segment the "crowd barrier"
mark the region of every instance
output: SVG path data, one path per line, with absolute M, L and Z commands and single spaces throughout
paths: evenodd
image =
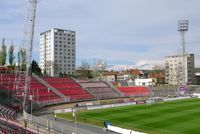
M 113 104 L 97 105 L 92 105 L 92 102 L 91 105 L 87 105 L 79 107 L 78 108 L 78 109 L 91 110 L 100 109 L 107 108 L 118 107 L 123 106 L 134 105 L 139 104 L 143 104 L 147 103 L 148 104 L 152 104 L 157 102 L 170 101 L 184 99 L 192 98 L 190 96 L 186 96 L 184 97 L 168 98 L 153 98 L 145 100 L 139 100 L 134 102 L 118 103 Z M 63 113 L 72 112 L 73 108 L 69 108 L 67 109 L 63 109 L 55 110 L 54 113 L 56 114 Z

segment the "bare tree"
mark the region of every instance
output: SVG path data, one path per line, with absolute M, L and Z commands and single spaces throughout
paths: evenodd
M 107 67 L 107 62 L 103 60 L 97 60 L 94 65 L 94 69 L 97 70 L 102 71 L 106 69 Z
M 153 70 L 164 70 L 164 66 L 160 64 L 157 64 L 153 66 L 152 69 Z
M 97 59 L 99 60 L 94 60 L 93 65 L 93 70 L 90 75 L 91 78 L 98 78 L 100 76 L 101 72 L 105 70 L 107 67 L 107 62 L 103 60 Z
M 77 68 L 82 70 L 86 70 L 90 69 L 90 63 L 86 62 L 87 61 L 82 61 L 82 64 Z

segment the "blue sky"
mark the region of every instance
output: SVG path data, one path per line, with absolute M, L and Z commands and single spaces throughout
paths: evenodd
M 77 37 L 77 58 L 78 66 L 83 61 L 94 61 L 94 59 L 103 59 L 110 65 L 116 65 L 125 64 L 137 66 L 144 64 L 161 64 L 164 60 L 165 56 L 172 55 L 180 53 L 180 38 L 177 29 L 177 20 L 188 19 L 189 21 L 189 30 L 186 34 L 186 52 L 195 54 L 196 67 L 200 67 L 200 17 L 199 0 L 40 0 L 37 7 L 36 26 L 34 44 L 33 59 L 39 61 L 39 33 L 55 27 L 72 30 L 76 31 Z M 25 21 L 27 5 L 27 0 L 0 0 L 0 42 L 5 36 L 7 45 L 8 43 L 9 45 L 12 39 L 17 49 L 23 37 L 23 32 Z

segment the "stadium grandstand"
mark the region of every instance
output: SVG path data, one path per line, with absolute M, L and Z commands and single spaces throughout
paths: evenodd
M 142 97 L 151 95 L 154 96 L 166 97 L 171 96 L 179 96 L 178 86 L 172 86 L 166 85 L 155 87 L 133 86 L 120 87 L 116 87 L 110 83 L 103 81 L 78 80 L 70 78 L 46 77 L 39 77 L 32 73 L 29 96 L 32 98 L 33 107 L 42 107 L 55 104 L 70 102 L 74 102 L 94 100 L 98 100 L 118 98 L 131 97 Z M 17 104 L 21 104 L 23 97 L 23 92 L 19 92 L 15 86 L 16 78 L 16 74 L 11 72 L 0 73 L 0 92 L 1 96 L 0 99 L 2 104 L 16 108 Z M 199 86 L 189 86 L 188 93 L 192 94 L 193 93 L 199 93 L 200 91 Z M 21 105 L 18 105 L 19 110 Z M 68 98 L 65 100 L 62 98 Z
M 80 81 L 80 85 L 84 88 L 99 100 L 104 99 L 118 98 L 122 96 L 122 93 L 117 89 L 112 86 L 108 83 L 104 81 Z
M 123 92 L 126 97 L 140 97 L 149 96 L 150 92 L 149 88 L 147 87 L 140 86 L 137 86 L 133 87 L 118 87 L 118 89 L 122 92 Z
M 63 95 L 67 98 L 68 98 L 68 101 L 72 101 L 89 100 L 95 98 L 89 92 L 80 86 L 77 82 L 72 79 L 68 78 L 59 78 L 47 77 L 43 77 L 39 78 L 34 75 L 31 78 L 30 91 L 29 95 L 32 96 L 32 101 L 37 104 L 42 104 L 40 105 L 45 106 L 49 104 L 60 103 L 58 102 L 63 103 L 62 98 L 53 92 L 53 88 Z M 14 85 L 16 76 L 14 73 L 1 73 L 0 76 L 0 84 L 1 94 L 7 94 L 8 102 L 13 101 L 11 96 L 13 96 L 18 99 L 23 98 L 23 92 L 19 93 Z M 18 92 L 17 96 L 15 96 L 17 91 Z M 43 84 L 44 82 L 48 84 Z
M 66 96 L 69 96 L 71 102 L 72 101 L 85 100 L 89 100 L 93 98 L 94 98 L 89 92 L 80 86 L 77 82 L 72 79 L 68 78 L 55 78 L 47 77 L 42 79 L 44 80 L 59 91 Z
M 10 121 L 6 119 L 0 118 L 0 133 L 3 134 L 36 134 L 36 131 L 33 130 L 28 128 L 25 128 L 21 125 L 20 124 L 13 121 Z
M 1 105 L 0 106 L 0 133 L 3 134 L 36 134 L 36 131 L 32 130 L 33 129 L 26 128 L 17 121 L 16 118 L 17 113 L 16 112 L 14 109 Z
M 135 86 L 128 86 L 116 87 L 111 83 L 104 81 L 83 80 L 71 78 L 45 77 L 40 77 L 32 73 L 31 77 L 29 97 L 31 96 L 31 107 L 34 112 L 40 113 L 40 110 L 44 112 L 44 108 L 46 113 L 52 113 L 52 111 L 48 111 L 48 107 L 52 107 L 62 105 L 70 105 L 73 107 L 74 104 L 87 105 L 85 104 L 104 105 L 119 104 L 127 103 L 131 103 L 135 101 L 142 100 L 145 102 L 145 98 L 147 101 L 149 97 L 160 97 L 164 98 L 171 97 L 176 97 L 180 96 L 180 94 L 177 86 L 164 85 L 155 87 Z M 0 110 L 0 132 L 6 134 L 19 134 L 22 132 L 29 134 L 34 134 L 36 130 L 30 128 L 28 129 L 23 126 L 19 121 L 19 117 L 17 115 L 22 112 L 23 92 L 18 91 L 16 87 L 16 80 L 17 74 L 11 70 L 9 71 L 5 69 L 0 73 L 0 103 L 1 101 Z M 32 122 L 39 122 L 42 124 L 35 124 L 41 127 L 42 125 L 46 124 L 47 120 L 40 119 L 40 117 L 33 117 L 32 115 L 28 115 L 30 120 L 36 119 Z M 199 86 L 188 86 L 188 94 L 196 93 L 200 93 L 200 89 Z M 55 133 L 63 133 L 58 131 L 63 130 L 60 129 L 58 127 Z M 48 124 L 42 128 L 50 127 Z M 51 129 L 55 129 L 56 126 L 51 128 Z M 21 81 L 25 81 L 23 77 Z M 98 101 L 102 101 L 99 104 Z M 64 126 L 62 125 L 64 132 Z

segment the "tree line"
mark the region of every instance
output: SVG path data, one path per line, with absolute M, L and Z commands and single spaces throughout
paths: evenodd
M 7 51 L 7 46 L 9 45 L 5 44 L 5 38 L 3 38 L 1 47 L 0 48 L 0 65 L 4 66 L 7 65 L 12 66 L 16 66 L 15 59 L 16 58 L 14 52 L 15 47 L 14 46 L 13 41 L 11 41 L 11 44 L 9 48 L 8 49 Z M 18 66 L 21 66 L 22 67 L 26 65 L 26 50 L 24 48 L 20 48 L 17 55 L 17 62 Z M 7 63 L 8 60 L 8 65 Z
M 1 65 L 5 66 L 7 61 L 7 45 L 5 43 L 5 37 L 2 42 L 1 48 L 0 51 L 0 65 Z M 8 57 L 9 65 L 12 66 L 14 65 L 14 58 L 15 60 L 14 51 L 14 46 L 12 41 L 11 44 L 11 45 L 8 51 Z
M 14 52 L 15 48 L 12 40 L 11 43 L 8 49 L 7 46 L 8 46 L 5 42 L 5 38 L 3 38 L 2 43 L 2 45 L 0 47 L 0 66 L 4 66 L 7 65 L 11 67 L 16 68 L 17 66 L 18 70 L 25 71 L 26 69 L 26 49 L 20 47 L 17 53 L 17 64 L 16 66 L 15 60 L 16 56 L 15 58 L 15 54 Z M 31 67 L 32 72 L 37 73 L 35 74 L 41 75 L 41 69 L 40 69 L 38 64 L 34 59 L 31 64 L 33 65 L 31 65 L 32 69 Z

